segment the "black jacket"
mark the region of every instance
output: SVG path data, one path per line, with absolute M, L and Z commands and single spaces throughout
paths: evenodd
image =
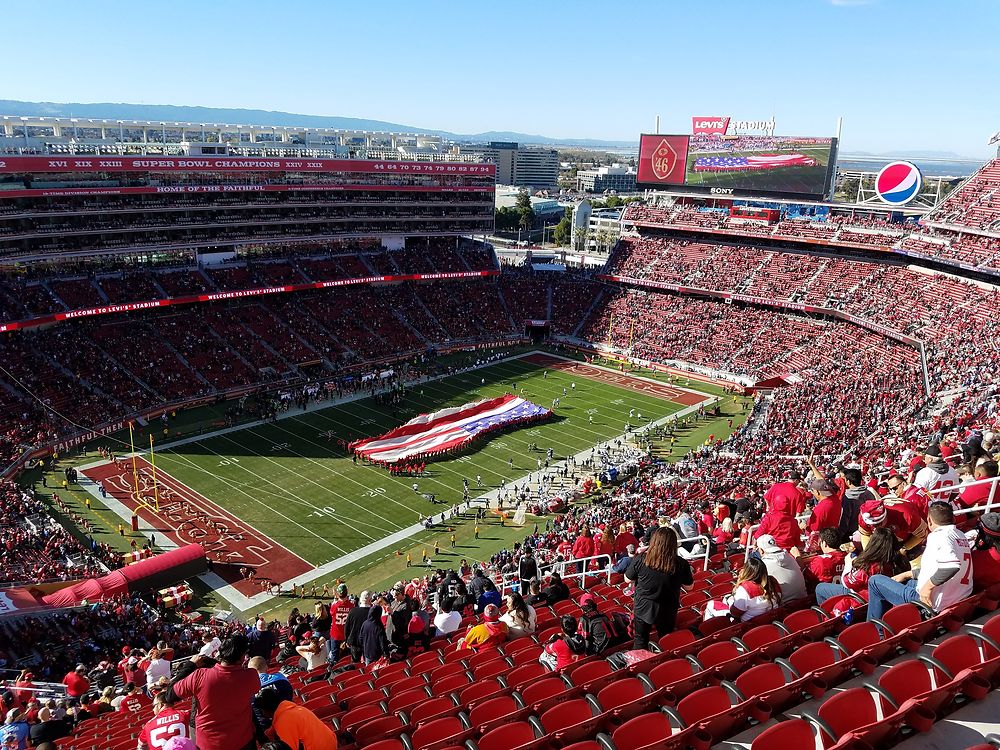
M 344 626 L 345 630 L 345 640 L 349 647 L 356 648 L 361 648 L 360 636 L 362 627 L 367 619 L 371 607 L 355 607 L 350 610 Z

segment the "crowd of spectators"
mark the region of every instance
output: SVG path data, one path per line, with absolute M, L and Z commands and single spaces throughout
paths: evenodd
M 983 166 L 976 174 L 957 190 L 950 194 L 947 198 L 924 218 L 927 223 L 977 230 L 996 231 L 1000 226 L 1000 159 L 995 159 Z
M 1000 159 L 986 165 L 917 224 L 892 222 L 886 219 L 857 213 L 835 213 L 823 218 L 784 216 L 775 223 L 731 219 L 727 209 L 692 206 L 686 203 L 669 206 L 650 206 L 631 203 L 622 218 L 639 226 L 711 230 L 749 239 L 760 237 L 791 240 L 875 251 L 897 251 L 932 259 L 1000 271 L 1000 239 L 995 234 L 1000 225 L 997 215 L 1000 206 Z
M 111 553 L 107 547 L 96 542 L 86 546 L 54 519 L 45 504 L 33 496 L 31 491 L 18 488 L 13 481 L 0 479 L 0 547 L 3 551 L 0 561 L 0 585 L 66 580 L 105 574 L 109 566 L 120 567 L 120 557 Z

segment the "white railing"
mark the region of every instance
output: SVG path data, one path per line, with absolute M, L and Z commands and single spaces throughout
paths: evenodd
M 992 511 L 1000 507 L 1000 492 L 997 491 L 1000 484 L 1000 477 L 991 477 L 969 483 L 949 486 L 927 491 L 931 495 L 957 494 L 973 486 L 991 485 L 987 503 L 968 508 L 956 509 L 953 514 L 960 515 Z
M 612 554 L 604 553 L 592 556 L 549 563 L 539 563 L 539 571 L 540 577 L 554 572 L 559 573 L 562 580 L 581 578 L 581 588 L 586 588 L 587 577 L 597 578 L 604 576 L 606 582 L 610 582 L 613 564 L 616 562 Z M 706 535 L 678 538 L 678 545 L 688 542 L 701 542 L 705 552 L 686 559 L 690 561 L 701 560 L 703 567 L 707 571 L 711 554 L 710 544 L 712 540 Z M 512 583 L 521 579 L 517 570 L 493 577 L 500 590 L 501 594 L 505 594 L 508 588 L 513 588 Z M 589 562 L 601 559 L 607 563 L 597 570 L 589 570 Z M 566 569 L 577 569 L 582 566 L 582 570 L 572 573 L 567 573 Z

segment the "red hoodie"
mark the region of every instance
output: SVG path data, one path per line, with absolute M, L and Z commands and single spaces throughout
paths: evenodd
M 591 557 L 595 554 L 595 546 L 593 537 L 580 535 L 575 541 L 573 545 L 572 552 L 574 559 L 579 559 Z
M 755 540 L 764 534 L 770 534 L 774 536 L 776 544 L 786 550 L 796 546 L 802 547 L 801 531 L 795 517 L 805 506 L 805 492 L 791 482 L 781 482 L 773 485 L 765 494 L 768 509 L 754 535 Z

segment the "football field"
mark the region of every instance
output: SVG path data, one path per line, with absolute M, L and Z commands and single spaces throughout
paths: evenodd
M 232 603 L 261 602 L 261 589 L 243 578 L 240 568 L 252 567 L 260 577 L 283 583 L 333 580 L 328 576 L 378 550 L 411 549 L 414 536 L 426 539 L 422 523 L 429 515 L 439 516 L 463 502 L 463 480 L 468 480 L 473 500 L 525 481 L 552 448 L 555 463 L 622 434 L 628 421 L 634 426 L 655 421 L 706 400 L 706 394 L 545 354 L 535 353 L 452 376 L 411 385 L 402 406 L 391 407 L 366 398 L 290 414 L 274 422 L 223 430 L 163 445 L 154 455 L 162 509 L 158 515 L 140 508 L 145 531 L 156 533 L 160 546 L 197 542 L 206 546 L 215 563 L 214 572 L 230 590 Z M 353 461 L 337 441 L 381 434 L 419 414 L 507 393 L 512 391 L 548 409 L 556 398 L 561 401 L 547 422 L 496 433 L 450 459 L 428 463 L 425 475 L 416 477 L 391 476 L 384 468 Z M 83 473 L 108 491 L 107 506 L 120 516 L 131 511 L 131 465 L 128 460 L 89 465 Z M 449 530 L 438 524 L 435 542 L 448 546 Z M 141 476 L 152 477 L 148 454 L 139 459 Z

